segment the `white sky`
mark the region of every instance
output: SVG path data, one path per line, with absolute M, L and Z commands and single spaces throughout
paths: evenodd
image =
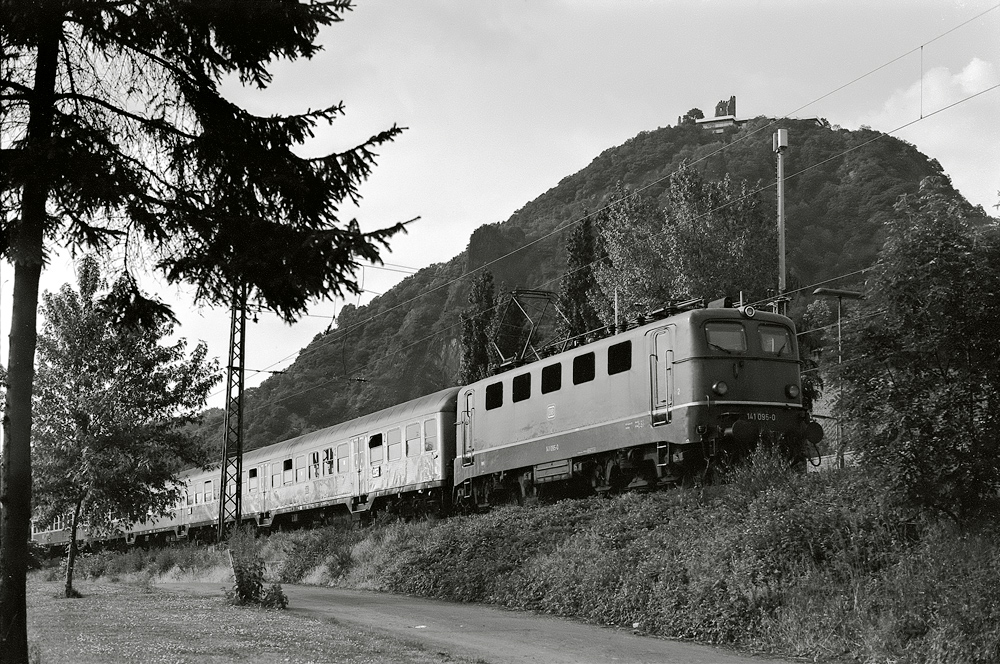
M 994 1 L 920 0 L 871 2 L 867 0 L 575 0 L 359 0 L 356 9 L 320 36 L 325 50 L 311 61 L 277 64 L 273 85 L 265 92 L 232 89 L 228 94 L 258 114 L 293 113 L 345 101 L 347 116 L 319 132 L 307 153 L 322 154 L 347 148 L 396 123 L 409 129 L 380 150 L 379 164 L 362 190 L 362 207 L 353 213 L 367 230 L 421 216 L 383 257 L 387 263 L 417 268 L 449 260 L 464 249 L 472 230 L 485 223 L 506 220 L 514 211 L 585 166 L 601 152 L 643 131 L 673 124 L 693 106 L 712 116 L 716 102 L 737 95 L 739 117 L 770 116 L 821 117 L 851 130 L 865 124 L 887 133 L 916 120 L 898 135 L 941 163 L 963 195 L 996 216 L 1000 195 L 1000 88 L 943 110 L 939 110 L 1000 83 L 1000 7 Z M 291 329 L 269 313 L 248 327 L 246 367 L 251 370 L 284 368 L 344 303 L 320 303 Z M 229 310 L 195 307 L 186 294 L 164 288 L 182 322 L 181 336 L 208 341 L 210 353 L 225 363 L 228 346 Z M 366 268 L 363 286 L 374 293 L 384 292 L 406 275 Z M 43 276 L 43 289 L 53 290 L 74 278 L 66 260 L 56 259 Z M 0 278 L 4 359 L 13 271 L 5 263 Z M 257 385 L 267 374 L 247 373 L 247 386 Z M 795 162 L 795 135 L 790 136 L 789 167 Z M 899 57 L 869 77 L 837 89 Z M 222 387 L 209 405 L 223 405 Z

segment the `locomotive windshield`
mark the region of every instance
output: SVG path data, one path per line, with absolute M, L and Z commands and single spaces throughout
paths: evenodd
M 785 327 L 773 325 L 760 325 L 758 329 L 759 331 L 761 345 L 764 353 L 780 357 L 791 356 L 793 348 L 791 337 L 789 330 Z
M 710 348 L 728 353 L 738 352 L 742 353 L 747 350 L 746 334 L 742 324 L 735 322 L 717 322 L 706 322 L 705 327 L 707 341 Z

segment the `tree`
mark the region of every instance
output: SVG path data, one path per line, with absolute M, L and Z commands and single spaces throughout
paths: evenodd
M 995 295 L 1000 291 L 1000 227 L 957 196 L 941 178 L 925 178 L 918 195 L 901 197 L 896 207 L 896 218 L 888 225 L 888 237 L 873 271 L 867 297 L 845 343 L 840 409 L 858 423 L 860 434 L 854 444 L 864 462 L 889 478 L 899 495 L 914 507 L 947 515 L 962 524 L 995 506 L 1000 477 L 1000 302 Z
M 39 278 L 48 250 L 59 242 L 73 249 L 120 250 L 124 278 L 113 294 L 118 316 L 152 325 L 170 310 L 139 292 L 134 272 L 147 255 L 169 281 L 194 283 L 198 300 L 229 303 L 237 286 L 247 284 L 251 300 L 293 321 L 313 299 L 359 289 L 352 274 L 358 259 L 378 260 L 379 250 L 403 224 L 364 234 L 355 220 L 344 223 L 337 216 L 342 201 L 358 201 L 357 187 L 374 166 L 374 149 L 400 134 L 395 126 L 342 153 L 306 159 L 293 150 L 311 137 L 315 126 L 344 113 L 340 104 L 296 115 L 256 117 L 225 98 L 219 88 L 224 79 L 264 88 L 270 82 L 269 65 L 277 58 L 311 57 L 320 28 L 338 21 L 350 7 L 349 0 L 317 2 L 262 0 L 255 2 L 151 0 L 0 0 L 0 130 L 6 147 L 0 153 L 0 251 L 15 265 L 0 494 L 0 650 L 10 662 L 26 662 L 25 565 L 30 526 L 32 388 Z
M 490 344 L 496 322 L 498 301 L 496 297 L 494 279 L 491 271 L 485 268 L 473 282 L 468 298 L 469 305 L 461 315 L 462 327 L 461 341 L 462 351 L 459 381 L 463 384 L 468 384 L 493 374 L 496 362 Z
M 607 325 L 615 325 L 615 302 L 619 303 L 617 309 L 626 317 L 653 309 L 673 296 L 668 286 L 670 275 L 666 267 L 661 261 L 657 245 L 663 242 L 662 231 L 662 213 L 651 200 L 631 191 L 619 182 L 597 221 L 599 251 L 606 259 L 595 264 L 594 277 L 605 298 L 591 300 L 599 316 Z
M 557 337 L 571 339 L 593 332 L 604 327 L 593 302 L 603 298 L 594 277 L 594 270 L 598 257 L 598 250 L 590 215 L 585 213 L 583 219 L 570 235 L 567 242 L 567 258 L 566 271 L 560 281 L 559 307 L 565 319 L 560 319 Z
M 56 517 L 70 516 L 70 543 L 67 553 L 65 596 L 77 596 L 73 583 L 77 531 L 86 522 L 91 534 L 165 515 L 181 495 L 174 481 L 177 471 L 203 461 L 199 447 L 190 444 L 177 428 L 194 420 L 220 376 L 217 361 L 206 361 L 207 347 L 199 343 L 190 356 L 186 356 L 184 339 L 167 346 L 163 341 L 174 332 L 171 324 L 162 322 L 151 328 L 114 324 L 115 312 L 109 309 L 101 293 L 105 288 L 96 259 L 88 255 L 78 265 L 78 292 L 66 285 L 56 294 L 43 294 L 42 314 L 45 320 L 39 341 L 32 444 L 33 494 L 36 514 L 42 523 L 51 523 Z
M 619 186 L 599 224 L 603 248 L 609 258 L 596 269 L 596 279 L 606 296 L 613 299 L 616 290 L 623 310 L 638 313 L 661 306 L 667 302 L 694 298 L 737 297 L 742 290 L 761 299 L 776 280 L 777 264 L 775 226 L 759 196 L 744 183 L 736 183 L 726 177 L 716 182 L 707 181 L 693 168 L 683 166 L 669 177 L 665 210 L 657 209 L 652 202 Z M 611 322 L 606 308 L 600 312 L 605 321 Z

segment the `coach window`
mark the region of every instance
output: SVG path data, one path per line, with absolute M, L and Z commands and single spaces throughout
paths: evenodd
M 295 458 L 295 482 L 301 482 L 307 480 L 307 472 L 306 455 L 301 455 Z
M 282 470 L 282 484 L 289 484 L 294 481 L 293 466 L 293 459 L 288 459 L 283 461 Z
M 399 460 L 402 456 L 402 444 L 401 431 L 399 427 L 388 430 L 386 434 L 387 456 L 387 461 L 394 461 Z
M 761 324 L 758 328 L 762 349 L 764 353 L 781 357 L 791 356 L 792 352 L 792 344 L 790 332 L 785 327 L 773 325 L 765 325 Z
M 204 484 L 204 500 L 206 503 L 214 500 L 213 491 L 213 486 L 211 481 L 206 481 Z
M 628 340 L 623 342 L 610 346 L 608 350 L 608 375 L 612 375 L 630 370 L 632 365 L 632 354 L 631 341 Z
M 591 352 L 575 357 L 573 361 L 573 382 L 575 385 L 591 381 L 595 378 L 595 354 Z
M 406 426 L 405 431 L 405 444 L 407 457 L 417 456 L 421 453 L 420 434 L 420 423 L 411 423 Z
M 512 385 L 512 402 L 519 402 L 530 398 L 531 377 L 530 373 L 525 373 L 513 378 Z
M 369 439 L 370 460 L 371 466 L 376 466 L 382 463 L 383 459 L 383 438 L 381 433 L 372 435 Z
M 485 406 L 487 410 L 497 409 L 503 405 L 503 386 L 502 382 L 496 382 L 486 387 Z
M 271 488 L 280 487 L 282 483 L 281 478 L 280 465 L 277 463 L 271 463 L 270 466 L 272 474 L 271 477 Z
M 320 462 L 320 451 L 316 451 L 309 453 L 309 458 L 308 475 L 309 479 L 314 479 L 319 478 L 321 473 Z
M 334 474 L 335 470 L 335 456 L 333 448 L 326 448 L 323 452 L 323 473 L 325 476 Z
M 541 375 L 541 393 L 545 394 L 559 390 L 561 387 L 561 363 L 556 363 L 543 368 Z
M 247 487 L 249 493 L 255 493 L 258 489 L 258 470 L 255 468 L 253 468 L 248 470 L 248 478 Z
M 349 449 L 348 443 L 339 444 L 337 450 L 337 473 L 346 473 L 349 469 L 348 459 Z
M 739 323 L 723 322 L 706 322 L 705 327 L 707 343 L 712 350 L 719 351 L 730 354 L 735 352 L 743 353 L 747 350 L 745 331 L 743 325 Z
M 436 451 L 437 443 L 437 434 L 436 419 L 429 419 L 424 421 L 424 451 L 428 452 L 432 452 Z

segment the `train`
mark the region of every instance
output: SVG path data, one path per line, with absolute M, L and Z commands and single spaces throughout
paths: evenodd
M 537 359 L 467 385 L 452 387 L 323 429 L 245 453 L 242 464 L 242 520 L 264 530 L 319 524 L 347 517 L 360 521 L 381 513 L 408 515 L 474 510 L 509 502 L 522 502 L 548 494 L 641 491 L 706 481 L 710 474 L 741 459 L 762 442 L 780 447 L 792 464 L 803 464 L 824 433 L 803 404 L 798 345 L 793 321 L 783 315 L 720 301 L 666 310 L 608 336 Z M 129 545 L 211 539 L 218 527 L 221 472 L 218 468 L 185 470 L 178 478 L 181 499 L 167 515 L 125 528 L 123 537 Z M 59 523 L 35 531 L 32 538 L 44 546 L 64 545 L 67 531 Z

